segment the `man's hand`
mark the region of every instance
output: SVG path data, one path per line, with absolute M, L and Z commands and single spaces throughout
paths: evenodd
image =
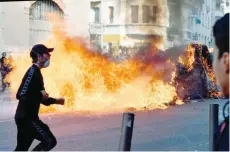
M 56 100 L 56 104 L 64 105 L 65 101 L 65 99 L 63 98 L 56 98 L 57 102 Z
M 48 99 L 49 98 L 49 94 L 44 90 L 42 90 L 41 93 L 42 93 L 43 99 Z

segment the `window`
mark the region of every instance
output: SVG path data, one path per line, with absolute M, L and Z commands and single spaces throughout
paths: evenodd
M 137 5 L 133 5 L 132 7 L 131 5 L 131 22 L 134 23 L 138 23 L 138 13 L 139 15 L 138 10 L 138 6 Z
M 216 10 L 220 10 L 220 4 L 216 3 Z
M 94 23 L 100 23 L 100 11 L 98 7 L 93 7 L 94 15 Z
M 226 2 L 226 6 L 229 7 L 229 2 Z
M 37 1 L 31 5 L 29 11 L 29 15 L 30 19 L 41 20 L 48 20 L 47 12 L 48 13 L 56 13 L 59 17 L 64 18 L 64 13 L 61 9 L 61 8 L 56 5 L 55 3 L 47 1 Z
M 109 17 L 110 23 L 113 23 L 114 21 L 114 7 L 110 6 L 109 9 Z
M 187 37 L 190 39 L 192 39 L 192 35 L 191 32 L 187 32 Z
M 146 5 L 144 5 L 143 8 L 143 23 L 149 23 L 149 19 L 150 7 Z
M 193 37 L 193 40 L 198 40 L 198 34 L 196 32 Z
M 152 17 L 153 22 L 156 22 L 157 20 L 158 7 L 157 6 L 153 6 L 153 19 Z

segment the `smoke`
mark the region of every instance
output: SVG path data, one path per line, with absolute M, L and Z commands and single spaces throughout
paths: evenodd
M 168 27 L 169 25 L 169 11 L 167 3 L 167 0 L 157 0 L 157 6 L 159 7 L 157 15 L 157 19 L 158 19 L 157 21 L 160 26 Z

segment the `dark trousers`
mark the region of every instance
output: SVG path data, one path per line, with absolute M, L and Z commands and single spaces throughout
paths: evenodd
M 2 73 L 1 76 L 1 82 L 2 88 L 2 92 L 5 91 L 6 85 L 6 83 L 4 81 L 6 75 Z M 1 72 L 1 71 L 0 70 L 0 72 Z
M 24 120 L 16 120 L 17 130 L 18 130 L 17 139 L 17 146 L 15 150 L 16 151 L 28 151 L 28 150 L 32 143 L 35 138 L 41 142 L 32 150 L 35 151 L 49 151 L 55 147 L 57 143 L 56 139 L 50 130 L 49 127 L 40 120 L 39 119 L 32 121 L 27 120 L 23 119 Z

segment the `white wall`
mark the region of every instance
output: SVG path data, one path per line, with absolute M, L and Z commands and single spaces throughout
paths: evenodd
M 69 35 L 74 36 L 79 35 L 84 37 L 88 37 L 89 35 L 88 28 L 89 30 L 90 14 L 90 1 L 88 0 L 63 0 L 65 7 L 64 11 L 67 16 L 66 15 L 67 30 Z
M 20 48 L 24 48 L 28 47 L 28 45 L 29 39 L 28 41 L 29 35 L 29 24 L 28 15 L 24 13 L 26 12 L 24 8 L 28 5 L 28 2 L 9 2 L 5 3 L 1 2 L 0 5 L 1 6 L 1 10 L 0 12 L 3 12 L 4 16 L 4 17 L 1 24 L 2 28 L 3 28 L 2 31 L 4 42 L 5 47 L 8 48 L 16 48 L 14 47 Z
M 4 43 L 3 34 L 2 27 L 3 29 L 2 25 L 2 22 L 4 13 L 2 11 L 2 7 L 0 4 L 0 53 L 4 51 L 3 49 L 4 47 Z

